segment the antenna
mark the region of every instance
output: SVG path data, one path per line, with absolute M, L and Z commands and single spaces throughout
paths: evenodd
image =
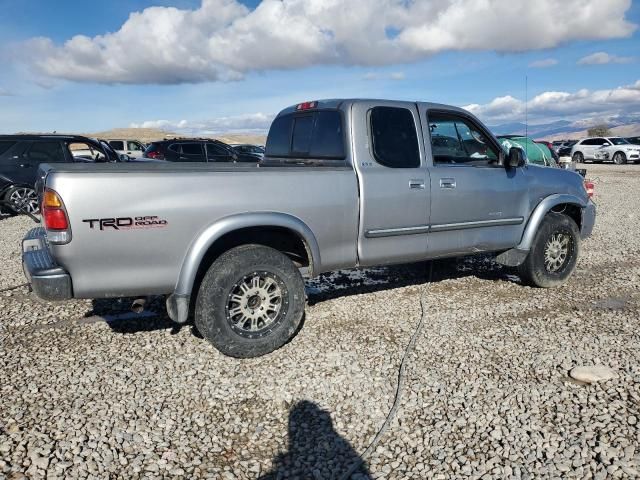
M 529 76 L 525 75 L 525 136 L 528 140 L 528 77 Z M 528 142 L 525 141 L 525 153 L 528 158 Z

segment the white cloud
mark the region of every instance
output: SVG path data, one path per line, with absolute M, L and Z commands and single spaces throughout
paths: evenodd
M 546 68 L 554 66 L 558 64 L 558 60 L 551 58 L 547 58 L 549 59 L 544 59 L 535 61 L 529 64 L 530 69 L 531 68 Z
M 404 72 L 393 72 L 390 74 L 390 78 L 393 80 L 402 80 L 406 79 Z
M 387 65 L 415 61 L 430 55 L 449 50 L 489 50 L 511 52 L 550 48 L 572 40 L 629 37 L 637 27 L 624 18 L 631 0 L 497 0 L 437 0 L 429 2 L 400 0 L 264 0 L 252 11 L 236 0 L 203 0 L 199 8 L 192 10 L 169 7 L 150 7 L 140 12 L 133 12 L 117 32 L 91 37 L 77 35 L 60 45 L 43 36 L 29 40 L 21 57 L 41 75 L 75 81 L 105 83 L 162 83 L 167 84 L 240 79 L 245 73 L 273 69 L 290 69 L 322 64 L 369 65 Z M 551 17 L 562 18 L 562 22 L 539 21 Z
M 633 114 L 640 109 L 640 79 L 633 84 L 604 90 L 592 90 L 583 89 L 573 92 L 565 92 L 551 91 L 540 93 L 526 103 L 529 119 L 558 119 L 599 118 Z M 463 107 L 488 122 L 523 120 L 525 115 L 525 102 L 511 96 L 502 96 L 494 99 L 485 105 L 473 104 Z
M 596 52 L 580 59 L 577 63 L 580 65 L 600 65 L 613 63 L 617 64 L 621 64 L 630 63 L 634 61 L 634 57 L 623 57 L 609 54 L 605 52 Z
M 178 121 L 162 120 L 149 120 L 138 123 L 131 123 L 130 128 L 155 128 L 168 131 L 172 131 L 193 134 L 212 134 L 232 132 L 266 132 L 270 125 L 275 115 L 260 113 L 248 114 L 197 121 L 182 120 Z
M 0 87 L 0 96 L 12 96 L 15 95 L 11 92 L 2 87 Z

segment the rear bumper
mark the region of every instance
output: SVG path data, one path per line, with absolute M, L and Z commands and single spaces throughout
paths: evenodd
M 596 206 L 590 199 L 588 203 L 582 210 L 582 218 L 580 235 L 582 239 L 588 238 L 591 234 L 593 230 L 595 224 L 596 214 Z
M 63 268 L 57 265 L 49 252 L 45 237 L 45 232 L 43 228 L 39 227 L 29 231 L 22 241 L 22 257 L 23 269 L 26 277 L 36 295 L 42 299 L 52 301 L 65 300 L 73 298 L 73 293 L 71 277 Z

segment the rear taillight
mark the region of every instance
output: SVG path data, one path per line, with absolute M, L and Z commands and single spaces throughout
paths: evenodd
M 589 198 L 592 198 L 594 194 L 594 190 L 595 186 L 593 182 L 588 180 L 585 180 L 584 183 L 585 190 Z
M 164 155 L 160 152 L 156 150 L 151 150 L 153 151 L 145 152 L 145 156 L 148 158 L 159 160 L 164 160 Z
M 71 239 L 71 232 L 67 213 L 61 198 L 54 190 L 49 189 L 45 189 L 42 202 L 42 216 L 47 234 L 47 238 L 50 243 L 57 244 L 67 244 Z

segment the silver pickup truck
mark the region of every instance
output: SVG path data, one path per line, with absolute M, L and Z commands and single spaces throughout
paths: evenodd
M 255 357 L 275 350 L 294 335 L 303 315 L 305 299 L 304 278 L 337 269 L 409 262 L 481 252 L 496 252 L 498 262 L 519 268 L 523 282 L 544 288 L 563 284 L 575 268 L 581 240 L 591 234 L 596 212 L 581 176 L 573 172 L 527 164 L 520 148 L 504 151 L 492 134 L 470 112 L 439 104 L 375 100 L 330 100 L 307 102 L 282 110 L 273 122 L 268 135 L 265 159 L 258 164 L 169 163 L 41 166 L 40 194 L 44 227 L 31 230 L 23 241 L 23 266 L 36 295 L 49 300 L 166 294 L 168 314 L 175 322 L 184 322 L 192 316 L 199 331 L 222 353 L 237 357 Z

